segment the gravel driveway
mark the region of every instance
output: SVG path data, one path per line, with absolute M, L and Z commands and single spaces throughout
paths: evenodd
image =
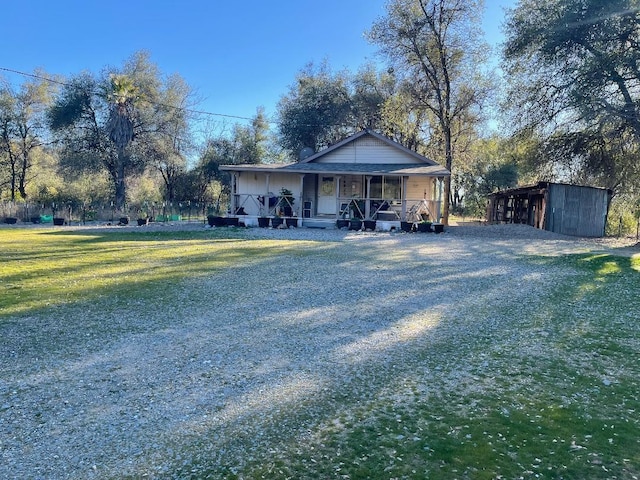
M 346 397 L 368 399 L 392 376 L 413 368 L 412 347 L 445 341 L 454 344 L 476 327 L 467 323 L 464 314 L 507 282 L 527 279 L 532 290 L 547 288 L 558 273 L 518 259 L 523 255 L 602 250 L 611 246 L 599 241 L 576 240 L 520 226 L 453 227 L 446 234 L 361 234 L 301 229 L 290 231 L 248 229 L 246 236 L 322 240 L 326 242 L 266 261 L 249 260 L 203 281 L 178 284 L 172 293 L 178 301 L 170 305 L 150 299 L 131 299 L 131 306 L 108 316 L 88 304 L 0 322 L 0 479 L 120 478 L 124 476 L 160 478 L 173 476 L 177 471 L 197 473 L 200 463 L 227 465 L 230 471 L 257 456 L 276 452 L 281 438 L 303 438 L 341 409 Z

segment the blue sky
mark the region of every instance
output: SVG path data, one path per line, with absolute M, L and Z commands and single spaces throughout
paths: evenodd
M 165 0 L 138 0 L 102 2 L 91 0 L 25 0 L 3 4 L 3 42 L 0 67 L 31 73 L 39 67 L 50 73 L 71 76 L 84 71 L 99 72 L 105 65 L 119 66 L 136 51 L 146 49 L 164 74 L 179 73 L 196 92 L 201 101 L 197 108 L 209 112 L 242 117 L 253 117 L 258 106 L 264 106 L 268 115 L 273 115 L 279 98 L 286 93 L 297 72 L 309 62 L 319 63 L 326 59 L 334 70 L 345 68 L 355 71 L 369 60 L 376 60 L 376 48 L 365 40 L 364 33 L 384 11 L 385 0 L 285 0 L 268 2 L 255 0 L 236 1 L 202 0 L 171 1 Z M 504 7 L 514 7 L 516 0 L 487 0 L 484 27 L 487 41 L 494 46 L 500 42 Z M 0 75 L 15 83 L 21 83 L 24 78 L 1 70 Z

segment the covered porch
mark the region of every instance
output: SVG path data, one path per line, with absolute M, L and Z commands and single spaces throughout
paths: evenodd
M 337 219 L 358 219 L 391 222 L 428 220 L 435 223 L 440 221 L 444 178 L 448 172 L 440 167 L 424 166 L 395 166 L 384 169 L 382 165 L 349 165 L 353 171 L 345 172 L 344 166 L 339 170 L 335 164 L 294 164 L 290 165 L 245 165 L 226 168 L 232 175 L 230 204 L 228 214 L 239 218 L 249 225 L 258 224 L 258 217 L 297 217 L 299 226 L 334 226 Z

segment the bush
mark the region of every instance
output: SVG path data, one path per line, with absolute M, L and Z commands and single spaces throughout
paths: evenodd
M 638 226 L 639 218 L 638 213 L 638 208 L 631 202 L 615 198 L 611 203 L 609 210 L 605 232 L 606 236 L 613 236 L 636 235 L 638 230 Z

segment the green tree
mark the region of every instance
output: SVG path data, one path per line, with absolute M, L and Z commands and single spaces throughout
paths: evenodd
M 148 153 L 169 138 L 174 138 L 176 122 L 181 122 L 174 117 L 187 114 L 180 103 L 172 99 L 173 90 L 164 86 L 163 79 L 156 65 L 151 63 L 146 53 L 138 52 L 120 70 L 110 69 L 95 77 L 89 74 L 83 74 L 69 81 L 62 90 L 49 112 L 49 122 L 51 127 L 61 139 L 63 147 L 62 154 L 67 165 L 77 168 L 95 167 L 97 163 L 106 169 L 111 179 L 116 209 L 122 209 L 126 201 L 126 183 L 129 175 L 142 172 L 149 162 Z
M 426 120 L 431 121 L 430 130 L 440 144 L 445 167 L 451 171 L 454 166 L 454 134 L 460 130 L 459 123 L 476 121 L 477 117 L 473 114 L 483 103 L 489 91 L 489 84 L 479 68 L 486 59 L 487 48 L 481 40 L 481 33 L 478 26 L 482 7 L 481 0 L 391 0 L 387 6 L 387 15 L 376 22 L 369 33 L 370 39 L 380 47 L 382 53 L 389 59 L 397 75 L 401 75 L 405 78 L 416 109 L 427 111 Z M 451 179 L 446 177 L 444 190 L 443 222 L 448 222 Z
M 342 139 L 356 130 L 352 116 L 352 109 L 347 72 L 335 73 L 331 72 L 327 64 L 323 63 L 318 69 L 311 63 L 297 75 L 295 84 L 291 86 L 288 93 L 281 98 L 278 104 L 278 132 L 279 142 L 296 161 L 301 150 L 305 148 L 312 148 L 315 152 Z
M 547 131 L 562 126 L 568 130 L 578 131 L 586 129 L 598 130 L 604 123 L 629 129 L 640 137 L 640 98 L 637 87 L 640 81 L 640 18 L 638 14 L 640 3 L 636 0 L 523 0 L 509 13 L 506 24 L 506 41 L 504 51 L 505 67 L 510 84 L 507 104 L 517 106 L 512 112 L 511 123 L 520 126 L 534 126 Z
M 18 91 L 14 90 L 7 82 L 0 85 L 0 164 L 3 168 L 9 187 L 10 200 L 15 201 L 17 197 L 27 199 L 27 185 L 30 180 L 30 174 L 36 158 L 42 154 L 42 150 L 48 140 L 48 132 L 46 127 L 45 114 L 47 108 L 51 101 L 54 84 L 45 80 L 41 72 L 37 72 L 32 79 L 23 83 Z
M 147 141 L 143 143 L 144 154 L 149 160 L 152 167 L 159 172 L 162 178 L 164 187 L 164 201 L 171 202 L 179 199 L 177 195 L 177 185 L 187 168 L 187 156 L 195 151 L 194 142 L 190 132 L 190 123 L 191 117 L 189 107 L 189 102 L 192 95 L 191 89 L 181 77 L 177 75 L 169 77 L 162 92 L 162 105 L 168 107 L 161 117 L 162 121 L 160 126 L 156 127 L 156 135 L 150 136 Z
M 208 139 L 203 148 L 196 168 L 192 170 L 188 176 L 194 183 L 194 192 L 201 198 L 207 197 L 213 189 L 217 192 L 215 200 L 220 206 L 223 197 L 230 194 L 230 176 L 228 172 L 219 170 L 219 165 L 248 164 L 264 163 L 268 154 L 268 124 L 262 108 L 258 108 L 256 114 L 248 125 L 235 124 L 230 135 L 219 134 Z M 217 188 L 211 189 L 213 183 L 217 183 Z
M 481 217 L 485 216 L 488 195 L 497 191 L 518 186 L 519 170 L 516 158 L 512 154 L 508 140 L 497 137 L 475 141 L 469 152 L 469 160 L 456 169 L 452 185 L 453 198 L 452 205 L 456 207 L 459 212 L 469 216 Z

